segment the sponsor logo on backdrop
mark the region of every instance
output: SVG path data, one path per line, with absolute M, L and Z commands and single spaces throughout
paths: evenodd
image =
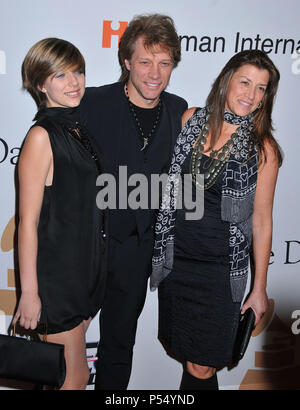
M 2 262 L 1 265 L 1 277 L 6 277 L 4 282 L 5 288 L 0 290 L 0 311 L 4 312 L 4 315 L 11 316 L 13 315 L 16 305 L 17 300 L 16 293 L 16 275 L 15 271 L 12 266 L 8 266 L 4 267 Z M 14 247 L 15 225 L 15 217 L 12 217 L 5 228 L 1 238 L 0 247 L 1 245 L 1 251 L 6 253 L 12 251 Z
M 295 52 L 300 52 L 300 40 L 279 38 L 280 39 L 268 38 L 263 38 L 259 33 L 255 37 L 245 36 L 239 32 L 237 32 L 233 41 L 230 41 L 230 45 L 234 50 L 235 53 L 249 49 L 258 49 L 264 51 L 265 53 L 284 54 L 292 54 Z M 201 36 L 189 35 L 180 35 L 182 50 L 184 51 L 216 52 L 225 52 L 227 46 L 229 42 L 229 40 L 222 36 L 217 36 L 213 37 L 207 36 Z
M 0 76 L 2 73 L 2 75 L 6 74 L 6 55 L 4 51 L 2 50 L 0 50 Z
M 122 36 L 128 25 L 128 22 L 124 21 L 120 21 L 118 22 L 119 26 L 117 28 L 113 28 L 115 25 L 112 20 L 104 20 L 103 23 L 102 44 L 102 48 L 111 48 L 111 44 L 112 36 L 117 36 L 118 38 L 118 45 Z
M 299 359 L 297 362 L 297 352 L 298 348 L 297 343 L 297 338 L 288 325 L 280 319 L 279 315 L 275 311 L 275 304 L 273 299 L 269 299 L 269 308 L 261 320 L 252 333 L 253 339 L 263 333 L 263 343 L 261 348 L 255 348 L 255 351 L 251 350 L 251 338 L 247 353 L 247 363 L 253 363 L 253 368 L 247 371 L 240 385 L 240 390 L 266 390 L 289 389 L 300 389 L 300 380 L 299 376 L 300 372 Z M 297 311 L 299 316 L 300 311 Z
M 212 53 L 219 52 L 224 53 L 229 42 L 235 53 L 248 49 L 258 49 L 264 51 L 265 53 L 284 54 L 290 54 L 297 57 L 300 52 L 300 41 L 292 38 L 266 38 L 257 33 L 255 36 L 248 36 L 240 32 L 236 32 L 233 40 L 228 41 L 223 35 L 214 36 L 182 34 L 179 36 L 181 43 L 182 51 L 191 52 L 197 52 L 195 51 Z M 103 48 L 112 48 L 112 36 L 117 36 L 119 44 L 120 39 L 128 25 L 128 21 L 122 21 L 114 22 L 111 20 L 103 20 L 102 45 Z M 292 69 L 294 73 L 298 74 L 300 71 L 300 63 L 296 61 Z
M 296 264 L 300 262 L 300 241 L 294 240 L 286 240 L 285 242 L 284 240 L 285 246 L 284 244 L 285 248 L 284 258 L 282 261 L 283 264 L 292 265 Z M 271 251 L 270 256 L 269 265 L 273 264 L 276 258 L 276 257 L 273 251 Z
M 286 255 L 284 264 L 295 264 L 300 262 L 300 241 L 294 240 L 287 240 L 289 241 L 285 241 L 286 245 Z
M 11 148 L 8 143 L 4 138 L 0 138 L 0 164 L 2 164 L 6 162 L 10 162 L 12 165 L 16 165 L 20 152 L 21 148 L 17 147 L 15 147 Z

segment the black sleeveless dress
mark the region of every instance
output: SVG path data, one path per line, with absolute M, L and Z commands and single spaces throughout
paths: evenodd
M 39 294 L 42 304 L 40 323 L 37 330 L 43 333 L 46 322 L 49 334 L 62 332 L 74 328 L 84 320 L 94 316 L 102 306 L 105 287 L 105 269 L 103 269 L 104 245 L 102 234 L 104 221 L 102 212 L 96 207 L 96 179 L 101 171 L 100 167 L 99 156 L 84 128 L 77 122 L 77 109 L 55 107 L 41 109 L 36 116 L 36 125 L 43 127 L 48 132 L 53 154 L 54 171 L 52 185 L 45 187 L 38 229 L 38 242 L 37 271 Z
M 234 303 L 231 296 L 229 264 L 229 223 L 221 220 L 221 193 L 223 172 L 221 172 L 213 185 L 209 188 L 204 190 L 204 214 L 201 220 L 185 220 L 186 209 L 177 209 L 175 232 L 174 255 L 173 270 L 161 283 L 158 289 L 159 295 L 159 339 L 170 353 L 183 361 L 190 361 L 203 366 L 221 367 L 231 362 L 233 345 L 240 311 L 240 303 Z M 182 167 L 182 174 L 190 174 L 191 152 Z M 205 161 L 211 160 L 204 154 L 201 160 L 201 169 Z M 193 201 L 196 197 L 195 192 L 196 188 L 193 183 Z

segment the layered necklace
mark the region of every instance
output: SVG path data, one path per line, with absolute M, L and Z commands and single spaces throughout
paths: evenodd
M 234 132 L 225 144 L 217 150 L 213 150 L 207 155 L 204 154 L 204 147 L 206 144 L 209 131 L 208 121 L 204 126 L 201 133 L 194 146 L 192 153 L 190 165 L 190 170 L 193 181 L 198 188 L 203 190 L 210 188 L 214 183 L 224 168 L 226 163 L 229 159 L 232 148 L 238 136 L 238 129 Z M 229 123 L 241 126 L 245 126 L 252 119 L 252 115 L 241 117 L 225 111 L 224 116 L 224 120 Z M 204 174 L 203 185 L 196 176 L 197 174 Z
M 129 97 L 127 84 L 125 84 L 125 94 L 127 98 L 128 103 L 134 119 L 137 126 L 137 128 L 143 141 L 143 145 L 141 149 L 142 152 L 149 144 L 150 143 L 150 139 L 156 130 L 160 120 L 162 103 L 160 98 L 157 107 L 157 114 L 150 131 L 146 136 L 142 127 L 135 108 L 134 104 L 131 102 Z

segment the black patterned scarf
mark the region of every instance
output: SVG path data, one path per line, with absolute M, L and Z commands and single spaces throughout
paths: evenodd
M 238 302 L 242 300 L 246 286 L 249 260 L 249 250 L 252 237 L 252 216 L 257 177 L 257 166 L 258 156 L 256 147 L 253 141 L 253 114 L 243 117 L 224 111 L 224 121 L 239 126 L 236 132 L 237 136 L 235 140 L 228 160 L 225 165 L 222 189 L 221 216 L 222 220 L 230 222 L 229 254 L 230 270 L 230 282 L 233 301 Z M 155 290 L 159 284 L 172 270 L 174 253 L 174 238 L 176 218 L 176 200 L 179 190 L 179 183 L 182 166 L 197 139 L 208 120 L 210 110 L 206 107 L 197 110 L 187 122 L 179 135 L 175 146 L 165 190 L 161 203 L 155 227 L 155 242 L 152 263 L 152 274 L 150 280 L 150 290 Z

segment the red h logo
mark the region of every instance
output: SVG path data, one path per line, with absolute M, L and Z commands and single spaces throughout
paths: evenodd
M 121 38 L 128 25 L 128 22 L 123 21 L 119 21 L 119 28 L 115 30 L 113 29 L 112 29 L 111 25 L 112 21 L 103 20 L 103 26 L 102 47 L 105 48 L 111 48 L 111 37 L 114 35 L 118 36 L 118 45 L 119 43 Z

